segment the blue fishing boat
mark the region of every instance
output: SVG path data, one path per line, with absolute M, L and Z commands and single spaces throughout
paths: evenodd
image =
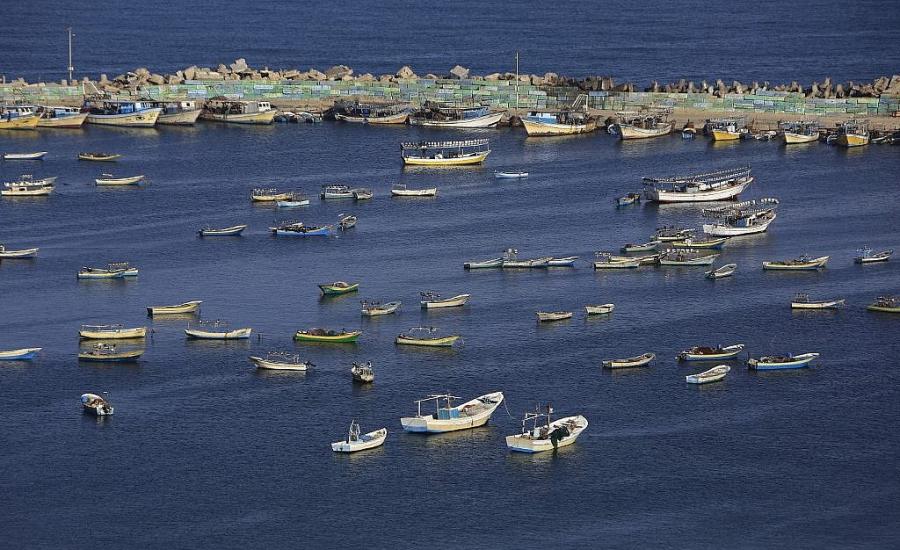
M 296 236 L 301 237 L 324 236 L 330 236 L 333 232 L 333 226 L 329 225 L 317 226 L 308 226 L 300 222 L 291 222 L 270 228 L 274 235 L 279 236 Z
M 154 107 L 152 103 L 144 101 L 107 100 L 87 101 L 84 106 L 88 113 L 86 121 L 91 124 L 136 127 L 154 127 L 163 109 L 159 107 Z
M 6 351 L 0 351 L 0 360 L 28 360 L 33 359 L 42 348 L 23 348 L 19 349 Z

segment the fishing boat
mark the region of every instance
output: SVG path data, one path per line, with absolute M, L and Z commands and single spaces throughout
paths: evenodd
M 607 304 L 591 305 L 586 305 L 585 310 L 587 315 L 601 315 L 613 313 L 615 306 L 611 303 Z
M 383 428 L 361 435 L 359 425 L 354 421 L 352 421 L 349 430 L 348 435 L 346 440 L 335 442 L 331 444 L 332 451 L 342 453 L 351 453 L 379 447 L 383 445 L 387 436 L 387 429 Z
M 37 254 L 40 248 L 34 248 L 15 250 L 7 249 L 4 244 L 0 244 L 0 260 L 7 259 L 29 259 L 34 258 Z
M 293 198 L 293 194 L 290 192 L 283 192 L 273 188 L 256 188 L 251 191 L 251 201 L 258 202 L 273 202 L 289 200 Z
M 764 270 L 817 270 L 825 267 L 830 256 L 825 256 L 814 258 L 807 255 L 802 255 L 794 259 L 778 261 L 765 261 L 761 263 Z
M 519 259 L 517 255 L 519 250 L 510 248 L 504 252 L 501 267 L 507 269 L 513 268 L 517 269 L 522 268 L 543 268 L 548 267 L 549 263 L 553 258 L 551 257 L 542 257 L 531 259 Z
M 2 155 L 3 160 L 11 161 L 12 160 L 42 160 L 47 153 L 45 150 L 40 152 L 26 153 L 6 153 Z
M 632 192 L 620 197 L 616 198 L 616 203 L 617 207 L 621 207 L 631 205 L 641 201 L 641 194 Z
M 104 173 L 101 178 L 94 179 L 97 186 L 119 186 L 136 185 L 145 179 L 144 175 L 131 176 L 131 177 L 116 178 L 111 174 Z
M 692 237 L 695 229 L 689 228 L 684 228 L 673 226 L 663 226 L 658 228 L 655 233 L 651 238 L 654 241 L 661 242 L 668 242 L 681 241 Z
M 160 101 L 150 102 L 151 106 L 160 108 L 161 112 L 157 120 L 157 124 L 164 125 L 170 125 L 189 126 L 194 125 L 202 113 L 203 109 L 195 100 L 180 100 L 178 101 Z
M 786 122 L 780 124 L 785 145 L 796 144 L 809 143 L 818 141 L 820 133 L 818 122 L 814 121 L 800 121 L 796 122 Z
M 798 293 L 791 299 L 791 309 L 838 309 L 844 306 L 845 300 L 841 299 L 817 301 L 811 300 L 807 293 Z
M 78 160 L 101 162 L 108 162 L 115 161 L 120 158 L 121 158 L 122 154 L 99 152 L 82 152 L 77 155 Z
M 470 140 L 431 142 L 426 141 L 401 143 L 401 155 L 404 165 L 411 166 L 441 167 L 482 164 L 491 152 L 489 139 L 472 139 Z
M 81 268 L 77 274 L 77 279 L 120 279 L 126 277 L 126 272 L 131 268 L 121 267 L 108 267 L 104 268 L 86 267 L 87 266 Z
M 871 311 L 891 313 L 900 313 L 900 297 L 894 296 L 879 296 L 875 302 L 867 306 L 867 310 Z
M 398 335 L 395 340 L 396 345 L 410 345 L 428 347 L 452 347 L 456 341 L 460 339 L 460 335 L 454 335 L 440 336 L 436 335 L 438 329 L 434 327 L 413 327 L 406 332 Z
M 721 237 L 717 238 L 701 239 L 693 238 L 689 238 L 682 241 L 673 241 L 669 243 L 669 246 L 675 249 L 691 249 L 710 250 L 708 249 L 720 250 L 724 247 L 728 239 L 727 237 Z
M 761 233 L 766 231 L 771 223 L 775 220 L 777 215 L 776 210 L 779 201 L 774 198 L 763 198 L 715 208 L 703 209 L 703 216 L 715 218 L 716 222 L 703 225 L 703 231 L 708 235 L 716 237 L 734 237 Z
M 105 391 L 103 396 L 91 393 L 82 394 L 80 398 L 84 413 L 92 414 L 99 417 L 112 415 L 114 412 L 114 408 L 106 398 L 108 395 Z
M 373 198 L 374 194 L 372 190 L 367 188 L 355 188 L 351 190 L 353 199 L 357 201 L 364 200 L 369 200 Z
M 868 127 L 868 122 L 863 120 L 851 120 L 841 124 L 838 130 L 837 136 L 834 141 L 835 144 L 845 147 L 855 147 L 868 145 L 870 142 L 870 135 Z
M 524 171 L 494 171 L 494 175 L 495 179 L 518 179 L 527 178 L 529 175 L 529 173 Z
M 4 182 L 2 191 L 0 189 L 0 196 L 23 197 L 46 196 L 52 193 L 54 189 L 54 183 L 57 177 L 48 177 L 40 179 L 35 179 L 30 175 L 22 175 L 17 181 L 9 182 Z
M 505 440 L 508 448 L 513 452 L 536 453 L 546 451 L 552 451 L 573 444 L 588 425 L 586 418 L 580 415 L 565 417 L 552 421 L 551 416 L 553 409 L 549 404 L 545 408 L 545 412 L 539 409 L 532 413 L 526 412 L 523 418 L 521 434 L 507 436 Z
M 720 119 L 714 119 L 706 121 L 705 132 L 712 137 L 712 141 L 732 141 L 741 139 L 744 134 L 748 134 L 749 130 L 746 127 L 746 120 L 743 118 L 724 118 Z
M 661 243 L 662 242 L 653 240 L 646 243 L 637 244 L 633 243 L 629 243 L 625 245 L 621 248 L 621 252 L 624 253 L 651 252 L 657 250 Z
M 664 136 L 670 134 L 674 128 L 674 123 L 666 120 L 669 114 L 668 110 L 656 113 L 640 114 L 620 117 L 620 121 L 614 124 L 614 132 L 622 140 L 644 139 Z
M 43 348 L 21 348 L 23 349 L 5 350 L 0 350 L 0 360 L 32 360 Z
M 99 100 L 89 100 L 85 102 L 85 109 L 87 113 L 86 122 L 90 124 L 133 127 L 154 127 L 162 111 L 160 107 L 154 107 L 147 101 L 137 101 L 101 99 Z
M 696 135 L 697 131 L 695 126 L 692 121 L 688 120 L 683 126 L 681 131 L 681 135 L 682 139 L 687 140 L 692 140 Z
M 410 189 L 404 184 L 397 184 L 392 187 L 391 191 L 391 195 L 397 197 L 434 197 L 437 193 L 437 188 L 435 187 L 428 188 Z
M 477 269 L 486 269 L 503 268 L 504 257 L 493 258 L 486 260 L 466 262 L 463 265 L 464 269 L 470 270 Z
M 337 282 L 319 284 L 318 286 L 320 289 L 323 295 L 327 296 L 334 295 L 340 295 L 358 291 L 359 283 L 350 283 L 342 281 L 335 281 Z
M 107 362 L 128 362 L 135 361 L 144 353 L 144 349 L 135 349 L 120 351 L 115 344 L 97 343 L 89 350 L 83 351 L 78 354 L 78 359 L 82 361 Z
M 0 105 L 0 130 L 35 130 L 39 122 L 39 117 L 31 106 L 21 105 Z
M 361 315 L 370 317 L 386 315 L 395 313 L 401 305 L 401 301 L 396 301 L 388 302 L 383 304 L 376 301 L 362 301 Z
M 679 203 L 721 201 L 735 199 L 750 186 L 754 179 L 751 173 L 751 168 L 749 166 L 685 176 L 672 176 L 657 178 L 643 177 L 644 192 L 648 200 L 664 203 Z
M 337 101 L 333 108 L 333 115 L 336 121 L 367 124 L 405 124 L 409 117 L 409 105 L 402 103 L 373 104 L 345 101 Z
M 758 358 L 750 358 L 747 363 L 749 368 L 756 370 L 774 370 L 793 369 L 807 367 L 810 362 L 819 357 L 820 353 L 805 353 L 800 355 L 766 356 Z
M 639 259 L 630 258 L 626 259 L 616 258 L 608 252 L 596 252 L 593 264 L 594 269 L 630 269 L 639 267 L 640 263 Z
M 294 208 L 306 206 L 310 205 L 310 199 L 300 192 L 290 192 L 287 199 L 276 201 L 276 206 L 280 208 Z
M 690 249 L 669 250 L 662 254 L 659 259 L 659 265 L 664 266 L 707 266 L 712 265 L 719 256 L 719 254 L 704 254 L 700 250 Z
M 551 322 L 565 320 L 573 318 L 573 312 L 563 311 L 547 312 L 539 311 L 535 313 L 539 322 Z
M 333 343 L 355 343 L 363 331 L 344 331 L 346 330 L 337 331 L 328 329 L 314 328 L 307 330 L 298 330 L 294 335 L 294 340 L 304 342 Z
M 79 332 L 79 337 L 83 339 L 134 339 L 145 338 L 147 331 L 147 327 L 141 327 L 127 328 L 120 324 L 115 324 L 111 325 L 81 325 Z
M 206 120 L 238 124 L 266 125 L 272 124 L 277 113 L 269 101 L 254 101 L 232 100 L 219 97 L 207 101 L 199 118 Z
M 417 416 L 401 418 L 401 425 L 406 432 L 431 433 L 441 433 L 469 429 L 485 425 L 498 406 L 503 402 L 504 397 L 502 392 L 494 392 L 477 397 L 460 405 L 454 406 L 453 402 L 461 398 L 448 394 L 432 394 L 425 398 L 415 401 L 417 408 Z M 435 413 L 422 413 L 422 404 L 434 401 Z
M 627 262 L 636 261 L 639 266 L 648 265 L 655 265 L 659 264 L 662 254 L 656 253 L 657 254 L 652 254 L 640 256 L 621 256 L 611 255 L 608 259 L 612 262 Z
M 288 222 L 269 229 L 275 236 L 294 236 L 301 237 L 328 236 L 333 233 L 333 225 L 308 226 L 300 222 Z
M 733 344 L 735 345 L 710 347 L 708 346 L 695 346 L 681 352 L 675 357 L 680 361 L 715 361 L 731 359 L 740 354 L 745 348 L 745 344 Z
M 888 261 L 893 254 L 893 250 L 886 250 L 878 252 L 874 252 L 871 248 L 866 247 L 860 249 L 857 251 L 858 255 L 854 259 L 854 263 L 859 264 L 864 264 Z
M 340 230 L 345 231 L 352 228 L 356 226 L 358 219 L 355 215 L 349 215 L 339 214 L 339 220 L 337 225 Z
M 651 353 L 645 353 L 638 356 L 620 359 L 616 359 L 606 360 L 602 362 L 602 367 L 610 369 L 641 367 L 648 365 L 651 361 L 655 359 L 655 354 Z
M 440 294 L 433 291 L 426 291 L 421 293 L 422 299 L 420 302 L 422 309 L 429 309 L 459 307 L 465 305 L 470 298 L 470 294 L 462 294 L 454 296 L 450 298 L 442 299 Z
M 580 134 L 594 132 L 597 128 L 597 120 L 584 112 L 574 108 L 557 111 L 531 111 L 525 116 L 520 119 L 528 137 L 542 137 Z
M 375 374 L 371 361 L 364 363 L 354 362 L 351 367 L 351 373 L 353 381 L 365 384 L 374 382 Z
M 729 277 L 735 272 L 737 265 L 732 263 L 733 264 L 726 264 L 715 269 L 705 272 L 705 277 L 713 280 L 722 278 Z
M 323 185 L 320 194 L 320 198 L 325 200 L 338 199 L 354 199 L 353 191 L 348 185 L 330 184 L 327 185 Z
M 685 379 L 686 383 L 693 384 L 703 384 L 710 383 L 722 380 L 730 372 L 731 368 L 729 365 L 719 365 L 700 373 L 686 376 Z
M 466 106 L 459 106 L 446 103 L 426 101 L 422 107 L 410 115 L 409 120 L 410 125 L 439 128 L 494 128 L 500 121 L 506 111 L 491 112 L 490 107 L 482 105 Z
M 189 301 L 181 304 L 164 306 L 151 306 L 147 308 L 149 316 L 164 315 L 171 315 L 180 314 L 195 313 L 199 311 L 202 301 L 197 300 L 193 301 Z
M 184 331 L 187 337 L 194 339 L 221 340 L 236 340 L 249 339 L 252 332 L 252 328 L 229 329 L 226 322 L 219 320 L 212 321 L 199 321 L 193 329 L 190 324 Z
M 266 370 L 307 371 L 309 367 L 314 366 L 310 361 L 301 361 L 299 354 L 295 354 L 287 352 L 269 352 L 264 359 L 255 355 L 249 357 L 250 361 L 255 364 L 258 369 Z
M 216 236 L 240 236 L 243 230 L 247 229 L 247 225 L 237 225 L 224 228 L 213 228 L 208 226 L 205 228 L 199 230 L 198 232 L 201 237 Z
M 547 261 L 547 267 L 574 267 L 575 263 L 579 258 L 578 256 L 570 256 L 566 257 L 553 257 Z
M 38 127 L 43 128 L 81 128 L 86 120 L 88 113 L 83 111 L 79 107 L 57 106 L 42 106 L 37 107 L 37 113 L 39 117 Z

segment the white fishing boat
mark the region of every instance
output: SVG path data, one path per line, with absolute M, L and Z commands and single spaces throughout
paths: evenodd
M 614 257 L 610 252 L 596 252 L 593 264 L 594 269 L 632 269 L 640 267 L 640 262 L 638 259 L 632 258 L 625 259 L 620 257 Z
M 348 185 L 332 184 L 323 185 L 320 194 L 320 198 L 325 200 L 340 199 L 353 199 L 354 197 L 353 191 Z
M 677 203 L 733 200 L 746 190 L 754 180 L 750 167 L 740 167 L 738 168 L 685 176 L 672 176 L 660 178 L 643 177 L 645 196 L 650 200 L 662 203 Z
M 587 315 L 601 315 L 613 313 L 615 306 L 611 303 L 607 304 L 589 305 L 585 305 L 585 310 Z
M 401 157 L 404 165 L 411 166 L 440 167 L 476 165 L 483 163 L 491 151 L 489 139 L 472 139 L 470 140 L 431 142 L 426 141 L 401 143 Z
M 371 361 L 364 363 L 354 362 L 351 367 L 351 374 L 353 381 L 364 384 L 366 384 L 374 382 L 375 374 Z
M 528 137 L 572 135 L 593 132 L 597 127 L 597 120 L 577 108 L 579 102 L 586 99 L 586 95 L 577 97 L 572 108 L 558 111 L 532 111 L 520 119 Z
M 388 302 L 383 304 L 375 301 L 363 301 L 362 304 L 361 315 L 370 317 L 386 315 L 395 313 L 401 305 L 401 301 L 396 301 Z
M 415 402 L 417 406 L 417 416 L 401 418 L 401 424 L 404 430 L 408 432 L 441 433 L 469 429 L 482 426 L 486 424 L 495 410 L 502 402 L 504 397 L 502 392 L 493 392 L 478 397 L 455 407 L 452 403 L 460 398 L 447 394 L 434 394 Z M 435 402 L 435 412 L 423 414 L 422 409 L 422 403 Z
M 706 278 L 712 279 L 716 279 L 723 278 L 731 276 L 735 272 L 737 265 L 735 264 L 726 264 L 712 270 L 705 272 Z
M 791 309 L 838 309 L 844 306 L 845 302 L 845 299 L 823 300 L 819 301 L 811 300 L 807 293 L 798 293 L 791 299 Z
M 353 420 L 350 426 L 348 435 L 346 440 L 335 442 L 330 445 L 334 452 L 349 453 L 361 451 L 378 447 L 384 444 L 387 436 L 387 429 L 383 428 L 361 435 L 359 425 Z
M 116 178 L 111 174 L 104 173 L 101 178 L 94 179 L 97 186 L 119 186 L 136 185 L 145 179 L 144 175 L 131 176 L 131 177 Z
M 352 194 L 354 200 L 358 201 L 365 200 L 369 200 L 374 197 L 374 193 L 371 189 L 365 188 L 355 188 L 351 190 Z
M 253 328 L 243 328 L 230 330 L 225 322 L 218 320 L 214 321 L 199 321 L 194 328 L 188 327 L 184 332 L 188 338 L 199 339 L 226 340 L 249 339 Z
M 267 370 L 302 371 L 307 371 L 309 367 L 314 366 L 310 361 L 301 361 L 299 354 L 295 354 L 287 352 L 269 352 L 265 358 L 254 356 L 249 357 L 250 361 L 255 364 L 258 369 Z
M 47 155 L 46 150 L 41 152 L 25 153 L 6 153 L 2 155 L 3 160 L 42 160 L 45 155 Z
M 228 123 L 262 125 L 272 124 L 278 111 L 267 101 L 251 101 L 233 100 L 217 97 L 206 102 L 203 111 L 200 115 L 201 119 Z
M 357 216 L 351 215 L 339 214 L 339 220 L 337 225 L 339 229 L 344 231 L 349 229 L 355 227 L 358 221 Z
M 580 415 L 564 417 L 551 422 L 552 406 L 546 405 L 546 412 L 539 410 L 524 415 L 521 433 L 505 437 L 507 446 L 511 451 L 529 453 L 534 453 L 553 450 L 570 445 L 575 442 L 588 425 L 586 418 Z
M 97 343 L 90 350 L 79 352 L 78 359 L 82 361 L 101 362 L 131 362 L 136 361 L 144 353 L 144 349 L 135 349 L 119 350 L 115 344 Z
M 676 359 L 680 361 L 717 361 L 731 359 L 739 355 L 745 348 L 745 344 L 733 344 L 735 345 L 721 346 L 721 345 L 713 347 L 709 346 L 695 346 L 683 351 L 676 356 Z
M 805 353 L 800 355 L 766 356 L 758 358 L 752 358 L 748 360 L 748 367 L 755 370 L 781 370 L 807 367 L 810 362 L 819 357 L 820 353 Z
M 668 251 L 662 254 L 659 259 L 659 266 L 707 266 L 712 265 L 719 256 L 719 254 L 703 254 L 702 251 L 691 249 L 678 249 Z
M 397 184 L 392 187 L 391 191 L 391 195 L 397 197 L 434 197 L 437 193 L 437 188 L 435 187 L 428 188 L 410 189 L 405 184 Z
M 279 208 L 296 208 L 310 205 L 310 199 L 301 193 L 299 192 L 291 192 L 286 200 L 280 200 L 276 201 L 276 206 Z
M 497 179 L 518 179 L 527 178 L 529 175 L 529 173 L 524 171 L 495 171 L 493 176 Z
M 570 256 L 568 257 L 553 257 L 549 259 L 547 263 L 547 267 L 574 267 L 575 263 L 579 257 L 577 256 Z
M 506 111 L 491 112 L 490 107 L 481 105 L 473 106 L 461 106 L 427 101 L 421 108 L 410 115 L 409 120 L 410 125 L 418 125 L 426 127 L 455 129 L 456 128 L 491 128 L 497 125 Z
M 247 225 L 238 225 L 224 228 L 217 228 L 207 227 L 198 231 L 200 237 L 217 236 L 239 236 L 247 227 Z
M 0 360 L 32 360 L 42 348 L 25 348 L 10 350 L 0 350 Z
M 175 305 L 161 306 L 151 306 L 147 308 L 149 316 L 161 315 L 178 314 L 195 313 L 199 311 L 202 301 L 196 300 Z
M 398 335 L 395 340 L 395 344 L 428 347 L 452 347 L 460 339 L 460 335 L 450 335 L 444 336 L 436 335 L 438 329 L 434 327 L 413 327 L 406 332 Z
M 829 259 L 829 256 L 825 256 L 814 258 L 807 255 L 802 255 L 794 259 L 775 261 L 765 261 L 761 263 L 764 270 L 817 270 L 825 267 Z
M 613 133 L 623 140 L 645 139 L 663 136 L 670 134 L 674 128 L 674 123 L 666 120 L 670 112 L 667 110 L 661 112 L 640 114 L 629 114 L 621 113 L 619 119 L 621 121 L 614 124 Z
M 500 256 L 502 257 L 493 258 L 486 260 L 466 262 L 464 264 L 464 269 L 470 270 L 475 269 L 486 269 L 501 268 L 503 267 L 504 257 Z
M 878 252 L 873 251 L 870 247 L 865 247 L 858 250 L 858 254 L 854 259 L 854 263 L 860 264 L 864 264 L 881 262 L 885 262 L 889 260 L 893 253 L 893 250 L 885 250 Z
M 87 114 L 86 121 L 90 124 L 135 127 L 154 127 L 162 111 L 160 107 L 153 107 L 149 102 L 143 101 L 113 100 L 102 99 L 100 100 L 89 100 L 84 103 Z
M 602 362 L 602 367 L 610 369 L 642 367 L 648 365 L 651 361 L 655 359 L 655 354 L 651 353 L 645 353 L 638 356 L 620 359 L 616 359 L 606 360 Z
M 81 268 L 77 274 L 77 279 L 120 279 L 126 277 L 127 268 L 97 268 L 85 266 Z
M 661 243 L 654 240 L 646 243 L 637 244 L 633 243 L 629 243 L 625 245 L 621 248 L 621 252 L 624 253 L 651 252 L 657 250 Z
M 820 134 L 818 122 L 813 121 L 801 121 L 797 122 L 788 122 L 780 124 L 785 145 L 795 144 L 810 143 L 818 141 Z
M 703 214 L 708 217 L 717 218 L 717 223 L 703 224 L 703 231 L 708 235 L 719 237 L 731 237 L 755 234 L 765 232 L 770 224 L 776 219 L 776 208 L 779 200 L 772 198 L 764 198 L 716 208 L 704 209 Z
M 538 311 L 536 313 L 538 322 L 551 322 L 564 320 L 573 318 L 573 312 L 563 311 L 550 312 L 546 312 Z
M 103 396 L 91 393 L 82 394 L 80 399 L 84 412 L 98 416 L 98 417 L 112 415 L 114 412 L 114 408 L 107 399 L 108 395 L 105 391 Z
M 54 183 L 57 177 L 50 177 L 38 179 L 34 179 L 32 175 L 22 175 L 19 180 L 11 182 L 4 182 L 2 191 L 0 189 L 0 196 L 24 197 L 29 196 L 45 196 L 51 194 L 54 189 Z
M 433 309 L 440 308 L 459 307 L 465 305 L 470 298 L 470 294 L 462 294 L 454 296 L 450 298 L 442 299 L 439 293 L 431 291 L 421 292 L 422 299 L 420 303 L 423 309 Z
M 0 260 L 5 259 L 29 259 L 34 258 L 37 254 L 40 248 L 32 248 L 15 250 L 7 249 L 4 245 L 0 244 Z
M 40 117 L 37 126 L 41 128 L 81 128 L 86 120 L 88 113 L 82 111 L 79 107 L 59 106 L 42 106 L 38 106 L 37 113 Z
M 543 257 L 531 259 L 519 259 L 517 255 L 518 253 L 517 249 L 509 248 L 504 252 L 501 267 L 507 269 L 513 268 L 517 269 L 524 268 L 543 268 L 548 267 L 549 263 L 553 258 L 551 257 Z
M 83 339 L 134 339 L 145 338 L 147 331 L 147 327 L 139 327 L 127 328 L 120 324 L 115 324 L 111 325 L 82 325 L 79 331 L 79 337 Z
M 655 233 L 651 238 L 651 240 L 661 243 L 665 243 L 677 241 L 682 241 L 686 239 L 692 238 L 693 234 L 695 230 L 691 228 L 685 228 L 674 226 L 663 226 L 657 228 Z
M 204 109 L 196 101 L 192 100 L 183 100 L 179 101 L 165 101 L 151 102 L 151 106 L 161 108 L 162 110 L 157 120 L 157 124 L 164 125 L 190 126 L 195 124 Z
M 686 383 L 693 384 L 703 384 L 710 383 L 722 380 L 730 372 L 731 368 L 729 365 L 719 365 L 700 373 L 686 376 L 685 379 Z

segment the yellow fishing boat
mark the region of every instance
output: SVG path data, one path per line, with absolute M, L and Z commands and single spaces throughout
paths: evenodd
M 491 151 L 489 139 L 475 139 L 471 140 L 436 142 L 414 142 L 401 144 L 401 154 L 404 165 L 427 166 L 438 167 L 472 165 L 483 163 Z
M 744 118 L 736 118 L 732 119 L 718 119 L 708 120 L 706 124 L 706 132 L 711 136 L 713 141 L 730 141 L 739 140 L 743 134 L 747 133 L 746 124 Z
M 34 130 L 37 126 L 40 119 L 31 106 L 9 105 L 7 106 L 0 106 L 0 130 Z
M 867 121 L 862 121 L 851 120 L 842 124 L 838 130 L 837 136 L 835 140 L 835 144 L 845 147 L 855 147 L 868 145 L 870 142 L 870 136 Z

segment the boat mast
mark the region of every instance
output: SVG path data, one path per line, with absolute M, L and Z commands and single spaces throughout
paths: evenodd
M 74 69 L 72 59 L 72 39 L 74 35 L 71 27 L 67 27 L 68 39 L 68 67 L 67 65 L 69 85 L 73 78 L 73 73 Z
M 519 52 L 517 49 L 516 54 L 516 74 L 515 97 L 515 105 L 516 113 L 518 116 L 519 102 L 519 97 L 518 93 L 519 83 Z

